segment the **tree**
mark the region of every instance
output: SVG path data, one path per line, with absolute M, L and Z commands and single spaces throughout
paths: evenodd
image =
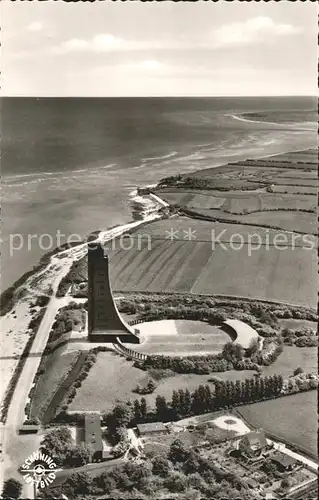
M 243 359 L 244 350 L 240 344 L 238 344 L 231 342 L 227 342 L 224 346 L 223 348 L 222 355 L 225 360 L 230 361 L 239 361 Z
M 298 367 L 294 370 L 293 375 L 295 376 L 303 373 L 305 371 L 300 367 Z
M 42 452 L 50 456 L 54 456 L 55 462 L 59 465 L 63 463 L 68 452 L 73 445 L 72 437 L 70 430 L 66 427 L 60 427 L 52 430 L 46 434 L 40 445 Z
M 169 472 L 172 468 L 172 464 L 171 463 L 167 458 L 159 456 L 155 456 L 153 460 L 153 470 L 152 468 L 153 474 L 158 475 L 164 477 L 166 477 Z
M 111 426 L 116 427 L 128 427 L 133 417 L 133 412 L 132 407 L 125 403 L 120 403 L 122 404 L 118 404 L 114 407 L 109 419 L 109 426 L 111 423 Z
M 142 416 L 141 409 L 141 405 L 139 400 L 137 399 L 136 399 L 133 404 L 134 412 L 134 418 L 137 423 L 141 421 Z
M 156 385 L 153 379 L 150 379 L 146 387 L 147 393 L 153 393 L 156 388 Z
M 142 398 L 141 399 L 140 405 L 141 411 L 141 418 L 142 420 L 146 420 L 147 419 L 147 415 L 148 411 L 146 399 L 144 397 Z
M 177 439 L 172 442 L 170 449 L 168 457 L 173 463 L 180 462 L 185 462 L 189 456 L 189 452 L 183 444 L 179 439 Z
M 192 473 L 198 472 L 200 465 L 197 455 L 192 451 L 188 453 L 190 454 L 189 455 L 183 466 L 183 471 L 184 469 L 185 474 L 189 475 L 190 474 L 194 474 Z
M 187 415 L 190 413 L 191 409 L 192 400 L 190 392 L 187 388 L 184 392 L 184 406 L 183 411 L 184 409 L 184 414 Z
M 71 475 L 70 475 L 65 484 L 65 487 L 72 493 L 76 495 L 79 494 L 83 494 L 90 493 L 90 487 L 92 484 L 92 480 L 90 476 L 85 472 L 76 472 Z
M 176 416 L 178 416 L 180 412 L 180 400 L 179 393 L 175 390 L 173 390 L 171 404 L 172 408 L 174 411 Z
M 179 401 L 179 413 L 184 415 L 185 403 L 185 393 L 183 389 L 179 389 L 178 391 Z
M 289 478 L 283 478 L 281 482 L 281 487 L 284 489 L 286 489 L 290 487 L 290 483 Z
M 252 338 L 249 345 L 248 349 L 246 351 L 246 355 L 250 357 L 258 352 L 259 348 L 259 343 L 258 338 Z
M 169 475 L 165 481 L 165 486 L 172 492 L 180 492 L 184 491 L 187 485 L 187 479 L 184 474 L 175 471 L 170 474 Z
M 88 446 L 81 444 L 70 449 L 66 457 L 64 464 L 70 467 L 79 467 L 85 465 L 90 462 L 90 460 L 92 455 L 92 451 L 89 446 Z
M 2 494 L 3 498 L 11 498 L 16 499 L 20 498 L 22 491 L 22 484 L 17 480 L 13 478 L 10 478 L 4 482 L 3 490 Z
M 165 421 L 168 416 L 169 411 L 167 403 L 166 398 L 163 396 L 158 395 L 156 398 L 156 403 L 155 401 L 156 407 L 156 413 L 159 420 L 161 420 Z
M 110 493 L 116 488 L 116 484 L 115 479 L 111 476 L 109 472 L 103 472 L 101 475 L 94 478 L 94 484 L 104 493 Z

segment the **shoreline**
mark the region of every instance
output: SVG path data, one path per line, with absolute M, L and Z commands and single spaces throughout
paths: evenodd
M 30 311 L 34 299 L 38 295 L 49 295 L 46 289 L 62 268 L 66 269 L 65 276 L 72 263 L 84 256 L 87 243 L 93 236 L 102 243 L 134 229 L 139 225 L 149 223 L 161 217 L 160 209 L 170 205 L 153 193 L 148 193 L 149 197 L 145 198 L 138 193 L 139 186 L 128 194 L 128 202 L 134 203 L 134 198 L 139 197 L 135 207 L 135 213 L 140 215 L 139 220 L 134 219 L 134 210 L 132 210 L 130 220 L 126 223 L 110 227 L 104 230 L 91 231 L 82 242 L 77 242 L 73 245 L 69 244 L 45 253 L 36 266 L 26 272 L 0 295 L 2 305 L 1 318 L 5 324 L 3 331 L 1 342 L 5 346 L 3 355 L 7 360 L 12 359 L 5 371 L 7 376 L 17 363 L 28 337 L 29 330 L 28 325 L 32 317 Z M 304 150 L 299 148 L 295 150 L 284 151 L 280 153 L 270 154 L 257 158 L 267 158 L 282 154 L 316 149 L 311 147 Z M 147 184 L 144 189 L 153 190 L 158 184 Z M 225 162 L 212 168 L 226 167 Z M 208 170 L 206 169 L 196 169 L 195 171 Z M 17 344 L 15 353 L 14 343 Z M 6 357 L 7 352 L 12 353 Z
M 46 252 L 39 260 L 37 264 L 30 269 L 25 271 L 22 275 L 4 290 L 0 295 L 0 318 L 5 315 L 7 311 L 2 314 L 2 309 L 6 307 L 6 305 L 2 306 L 2 301 L 6 300 L 6 295 L 15 293 L 22 284 L 22 283 L 44 269 L 48 263 L 50 258 L 56 254 L 64 252 L 63 246 L 58 247 L 51 251 Z M 92 231 L 80 242 L 76 242 L 73 246 L 78 246 L 84 244 L 88 241 L 90 236 L 95 234 L 96 236 L 102 232 L 107 232 L 114 229 L 122 227 L 122 226 L 136 222 L 136 220 L 132 217 L 131 219 L 122 225 L 111 226 L 103 230 L 99 229 Z M 137 186 L 129 195 L 133 203 L 136 196 L 142 197 L 144 196 L 139 194 L 139 189 L 148 189 L 152 190 L 158 186 L 158 182 L 157 184 L 146 184 L 142 186 Z M 302 151 L 314 150 L 317 148 L 308 148 L 304 150 L 299 149 L 293 150 L 283 151 L 279 153 L 273 153 L 263 156 L 247 158 L 245 159 L 259 159 L 270 158 L 279 155 L 292 153 Z M 220 164 L 204 168 L 197 169 L 191 172 L 198 172 L 223 167 L 229 165 L 221 162 Z M 169 204 L 150 191 L 149 195 L 156 197 L 156 201 L 164 207 L 169 205 Z M 71 248 L 66 246 L 71 244 L 64 244 L 69 250 Z M 143 209 L 139 212 L 143 215 Z M 241 162 L 246 160 L 237 160 Z M 235 115 L 227 115 L 230 116 L 237 116 Z M 13 304 L 10 310 L 12 310 Z
M 248 112 L 242 112 L 244 113 L 230 114 L 226 114 L 225 116 L 231 117 L 236 120 L 249 123 L 256 123 L 273 125 L 286 127 L 290 126 L 291 129 L 302 130 L 313 130 L 309 127 L 310 128 L 299 128 L 295 127 L 295 125 L 307 123 L 313 125 L 315 131 L 316 124 L 317 125 L 315 121 L 295 122 L 288 121 L 286 122 L 273 122 L 260 119 L 256 119 L 246 118 L 246 116 L 250 116 L 254 113 Z

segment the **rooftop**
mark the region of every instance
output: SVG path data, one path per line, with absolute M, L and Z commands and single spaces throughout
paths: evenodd
M 85 414 L 85 425 L 84 429 L 85 437 L 85 443 L 93 448 L 94 452 L 103 451 L 102 433 L 100 415 L 96 413 L 90 414 Z
M 161 422 L 151 422 L 153 423 L 138 424 L 137 427 L 139 433 L 143 433 L 160 432 L 166 432 L 167 430 L 166 426 Z
M 288 455 L 281 452 L 278 452 L 270 456 L 271 460 L 282 465 L 284 467 L 294 466 L 295 465 L 297 461 L 292 457 Z
M 245 435 L 243 439 L 247 441 L 248 441 L 250 447 L 255 448 L 262 448 L 267 446 L 267 441 L 263 430 L 261 429 L 257 431 L 252 431 L 246 434 Z

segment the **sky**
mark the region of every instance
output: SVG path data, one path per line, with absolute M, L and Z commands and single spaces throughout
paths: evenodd
M 277 2 L 200 2 L 195 3 L 155 2 L 96 2 L 92 3 L 38 2 L 13 2 L 5 0 L 1 2 L 2 34 L 2 95 L 45 96 L 250 96 L 263 95 L 317 95 L 317 4 L 312 2 L 291 2 L 284 0 Z

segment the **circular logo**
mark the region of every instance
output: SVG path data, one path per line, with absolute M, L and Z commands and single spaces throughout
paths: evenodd
M 52 484 L 56 477 L 57 466 L 53 458 L 45 454 L 40 452 L 36 452 L 29 456 L 22 465 L 20 470 L 24 477 L 25 482 L 28 484 L 32 483 L 36 485 L 37 488 L 43 488 Z

